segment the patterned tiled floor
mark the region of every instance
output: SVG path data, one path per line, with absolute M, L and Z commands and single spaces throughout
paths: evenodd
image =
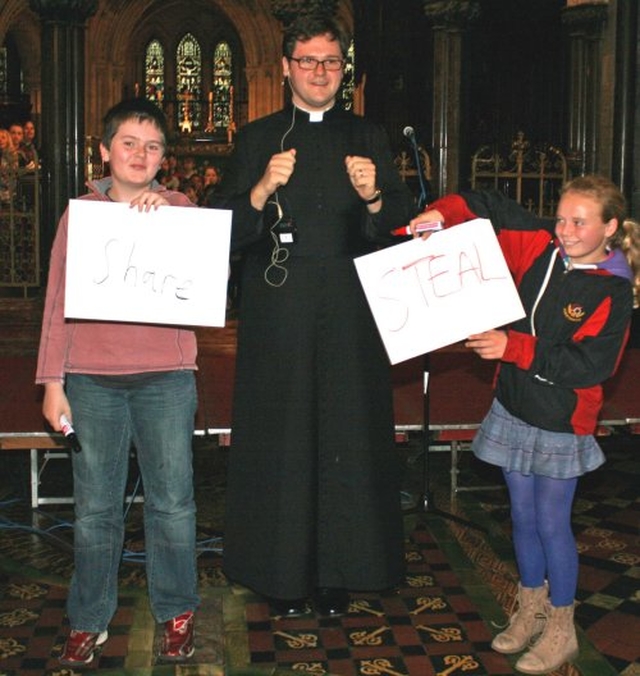
M 354 596 L 347 615 L 340 619 L 318 619 L 314 613 L 299 619 L 270 619 L 266 604 L 260 600 L 250 600 L 247 604 L 247 623 L 252 663 L 268 666 L 281 665 L 296 671 L 345 675 L 387 673 L 419 675 L 464 672 L 468 674 L 512 674 L 508 660 L 490 650 L 491 633 L 468 596 L 461 581 L 428 529 L 418 527 L 411 533 L 406 552 L 408 570 L 405 585 L 386 594 L 361 594 Z
M 430 472 L 435 501 L 430 502 L 473 522 L 473 527 L 440 516 L 437 511 L 406 517 L 408 575 L 405 586 L 391 593 L 355 596 L 348 615 L 340 620 L 320 620 L 313 615 L 290 621 L 269 618 L 265 603 L 244 588 L 229 585 L 220 571 L 219 536 L 224 498 L 224 452 L 205 440 L 196 448 L 200 587 L 203 601 L 197 616 L 197 652 L 193 662 L 182 667 L 156 666 L 153 655 L 158 632 L 147 605 L 139 504 L 127 513 L 127 553 L 120 572 L 121 593 L 118 612 L 110 627 L 110 639 L 90 669 L 82 672 L 110 675 L 273 676 L 296 673 L 333 674 L 337 676 L 497 676 L 514 673 L 514 659 L 495 654 L 488 646 L 513 597 L 516 583 L 505 491 L 461 492 L 453 504 L 448 500 L 448 453 L 432 453 Z M 574 512 L 574 524 L 580 549 L 580 575 L 576 616 L 580 637 L 580 656 L 575 665 L 562 667 L 557 676 L 640 676 L 640 436 L 605 439 L 607 465 L 581 480 Z M 0 676 L 72 676 L 73 671 L 59 667 L 56 659 L 67 631 L 64 603 L 72 566 L 72 531 L 70 506 L 45 506 L 39 514 L 29 509 L 28 454 L 14 451 L 0 454 Z M 33 312 L 27 312 L 31 330 L 22 330 L 9 321 L 0 333 L 0 353 L 21 355 L 35 353 L 37 327 Z M 42 489 L 69 495 L 69 466 L 63 461 L 51 464 L 42 475 Z M 462 457 L 461 485 L 497 483 L 493 473 L 466 453 Z M 421 443 L 398 448 L 407 460 L 407 490 L 414 495 L 422 489 L 421 462 L 416 462 Z
M 613 673 L 628 676 L 640 676 L 640 437 L 619 434 L 601 440 L 608 461 L 603 467 L 580 480 L 573 512 L 573 523 L 580 554 L 580 567 L 577 596 L 576 621 L 594 653 L 605 657 Z M 507 502 L 505 492 L 479 492 L 462 499 L 466 511 L 474 514 L 491 532 L 486 542 L 504 567 L 513 570 Z M 458 539 L 481 572 L 484 567 L 476 532 L 458 532 Z M 500 585 L 508 597 L 512 592 L 503 584 L 493 585 L 497 599 L 505 602 Z M 585 655 L 584 674 L 600 675 L 601 664 L 591 671 Z M 475 460 L 467 460 L 470 472 L 479 468 Z M 491 575 L 485 572 L 484 578 L 491 584 Z
M 432 514 L 407 516 L 407 584 L 385 594 L 355 595 L 348 616 L 335 620 L 318 619 L 313 613 L 295 620 L 269 618 L 266 604 L 246 589 L 229 585 L 220 572 L 217 536 L 224 496 L 223 464 L 225 451 L 209 447 L 196 452 L 199 509 L 200 575 L 203 604 L 198 613 L 197 661 L 181 668 L 154 665 L 156 628 L 147 606 L 143 567 L 132 558 L 122 565 L 120 607 L 110 629 L 111 638 L 90 670 L 108 674 L 206 674 L 246 676 L 297 672 L 343 676 L 369 675 L 438 676 L 512 674 L 514 660 L 494 653 L 488 646 L 515 588 L 505 491 L 462 493 L 454 505 L 436 491 L 437 504 L 456 510 L 487 532 Z M 640 600 L 638 596 L 640 565 L 638 474 L 640 469 L 634 438 L 609 449 L 607 468 L 584 480 L 576 504 L 575 523 L 581 550 L 580 601 L 576 615 L 581 631 L 581 654 L 577 663 L 558 672 L 564 676 L 640 675 Z M 13 460 L 13 469 L 4 473 L 0 532 L 0 673 L 4 676 L 70 676 L 70 671 L 59 668 L 56 658 L 67 630 L 63 607 L 71 568 L 69 506 L 51 506 L 34 515 L 20 498 L 20 485 L 26 491 L 26 468 Z M 143 553 L 139 523 L 139 504 L 128 513 L 128 553 Z M 484 483 L 486 478 L 468 454 L 463 459 L 462 483 Z M 431 464 L 435 485 L 447 485 L 436 478 L 446 471 L 446 454 L 439 454 Z M 420 482 L 416 466 L 408 461 L 410 489 Z M 49 480 L 60 487 L 59 477 L 69 470 L 60 463 Z

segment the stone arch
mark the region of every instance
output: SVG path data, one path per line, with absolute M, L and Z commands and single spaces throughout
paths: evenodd
M 248 118 L 252 119 L 281 105 L 282 95 L 279 81 L 281 28 L 270 12 L 270 0 L 258 0 L 253 3 L 242 3 L 232 0 L 194 0 L 186 6 L 181 0 L 150 1 L 133 3 L 120 0 L 102 2 L 97 14 L 90 20 L 87 38 L 88 49 L 87 90 L 92 93 L 87 102 L 87 128 L 90 133 L 96 133 L 104 110 L 114 103 L 122 94 L 126 80 L 136 81 L 131 55 L 144 49 L 143 45 L 136 41 L 136 37 L 151 35 L 153 31 L 168 38 L 166 27 L 178 23 L 198 35 L 202 35 L 202 17 L 217 14 L 233 28 L 243 53 L 249 104 Z
M 233 27 L 244 59 L 248 106 L 247 115 L 249 120 L 265 115 L 282 105 L 283 97 L 281 82 L 281 26 L 271 12 L 271 0 L 193 0 L 188 3 L 176 0 L 100 0 L 96 13 L 87 20 L 86 40 L 85 97 L 86 130 L 89 135 L 99 134 L 103 112 L 122 97 L 124 84 L 128 81 L 135 82 L 131 55 L 137 48 L 133 41 L 146 29 L 167 36 L 167 28 L 173 25 L 174 18 L 182 17 L 185 22 L 192 21 L 197 29 L 203 16 L 216 13 Z M 41 113 L 41 25 L 39 16 L 30 9 L 28 0 L 5 0 L 0 15 L 0 45 L 10 30 L 20 44 L 20 55 L 24 78 L 30 93 L 33 112 L 37 115 Z M 352 0 L 340 0 L 337 16 L 353 29 L 353 11 Z
M 2 10 L 0 13 L 0 44 L 4 42 L 7 33 L 10 27 L 17 23 L 22 14 L 27 14 L 26 9 L 26 3 L 22 0 L 7 0 L 3 5 Z M 30 20 L 36 17 L 29 11 L 26 20 Z
M 28 9 L 25 2 L 20 0 L 9 0 L 3 8 L 0 14 L 0 44 L 3 44 L 10 34 L 13 39 L 19 56 L 25 88 L 30 95 L 31 103 L 31 116 L 37 116 L 40 112 L 41 55 L 40 36 L 40 25 L 38 17 Z

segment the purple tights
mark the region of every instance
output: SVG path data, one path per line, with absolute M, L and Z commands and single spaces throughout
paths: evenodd
M 556 607 L 570 605 L 574 600 L 577 586 L 578 568 L 578 556 L 575 539 L 571 527 L 571 511 L 578 478 L 556 479 L 538 475 L 524 475 L 516 471 L 508 472 L 504 474 L 510 497 L 514 548 L 522 585 L 526 587 L 539 587 L 548 579 L 552 605 Z

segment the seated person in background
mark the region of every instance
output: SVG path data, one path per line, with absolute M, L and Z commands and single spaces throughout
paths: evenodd
M 178 165 L 177 156 L 173 153 L 167 153 L 165 160 L 166 160 L 166 166 L 164 160 L 162 166 L 163 175 L 162 184 L 170 190 L 179 190 L 181 181 L 180 175 L 178 169 Z
M 196 205 L 200 205 L 201 197 L 200 192 L 198 188 L 197 182 L 191 180 L 184 183 L 181 190 L 189 199 L 192 203 Z
M 204 185 L 203 177 L 200 173 L 196 173 L 191 176 L 188 182 L 194 187 L 197 194 L 199 202 L 200 202 L 202 196 Z
M 216 195 L 220 194 L 219 193 L 221 177 L 217 167 L 213 165 L 209 165 L 204 169 L 203 176 L 203 187 L 201 205 L 204 206 L 214 206 Z
M 0 129 L 0 201 L 4 205 L 8 205 L 12 200 L 15 195 L 18 165 L 18 157 L 9 131 L 5 129 Z
M 22 169 L 31 170 L 35 169 L 35 164 L 29 161 L 24 144 L 24 132 L 22 124 L 18 123 L 14 123 L 10 125 L 9 130 L 18 161 L 18 167 Z
M 183 184 L 187 181 L 191 179 L 191 177 L 198 173 L 195 157 L 191 155 L 188 155 L 183 158 L 179 172 L 180 179 Z
M 35 126 L 32 120 L 27 120 L 23 126 L 23 139 L 21 144 L 19 150 L 24 156 L 26 161 L 26 169 L 32 171 L 39 167 L 39 152 L 36 145 L 35 136 Z
M 156 175 L 156 179 L 160 184 L 164 186 L 169 190 L 180 190 L 180 179 L 177 173 L 173 169 L 168 155 L 162 161 L 160 169 Z

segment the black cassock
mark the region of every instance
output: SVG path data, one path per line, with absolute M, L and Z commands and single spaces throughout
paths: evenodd
M 357 275 L 352 258 L 375 249 L 377 236 L 409 222 L 416 208 L 393 163 L 386 133 L 380 127 L 336 107 L 314 122 L 307 113 L 291 107 L 246 126 L 237 137 L 237 145 L 222 192 L 229 197 L 224 206 L 233 209 L 233 246 L 245 252 L 242 272 L 236 377 L 225 520 L 224 571 L 233 580 L 266 595 L 281 598 L 307 597 L 316 586 L 375 591 L 396 585 L 403 576 L 403 527 L 400 503 L 401 469 L 395 449 L 389 363 Z M 274 153 L 293 148 L 297 151 L 294 174 L 260 213 L 251 207 L 248 195 Z M 371 158 L 377 166 L 377 184 L 383 191 L 383 209 L 373 219 L 351 185 L 344 165 L 347 154 Z M 281 211 L 284 222 L 293 221 L 296 243 L 283 245 L 289 257 L 271 266 L 274 243 L 271 227 Z

